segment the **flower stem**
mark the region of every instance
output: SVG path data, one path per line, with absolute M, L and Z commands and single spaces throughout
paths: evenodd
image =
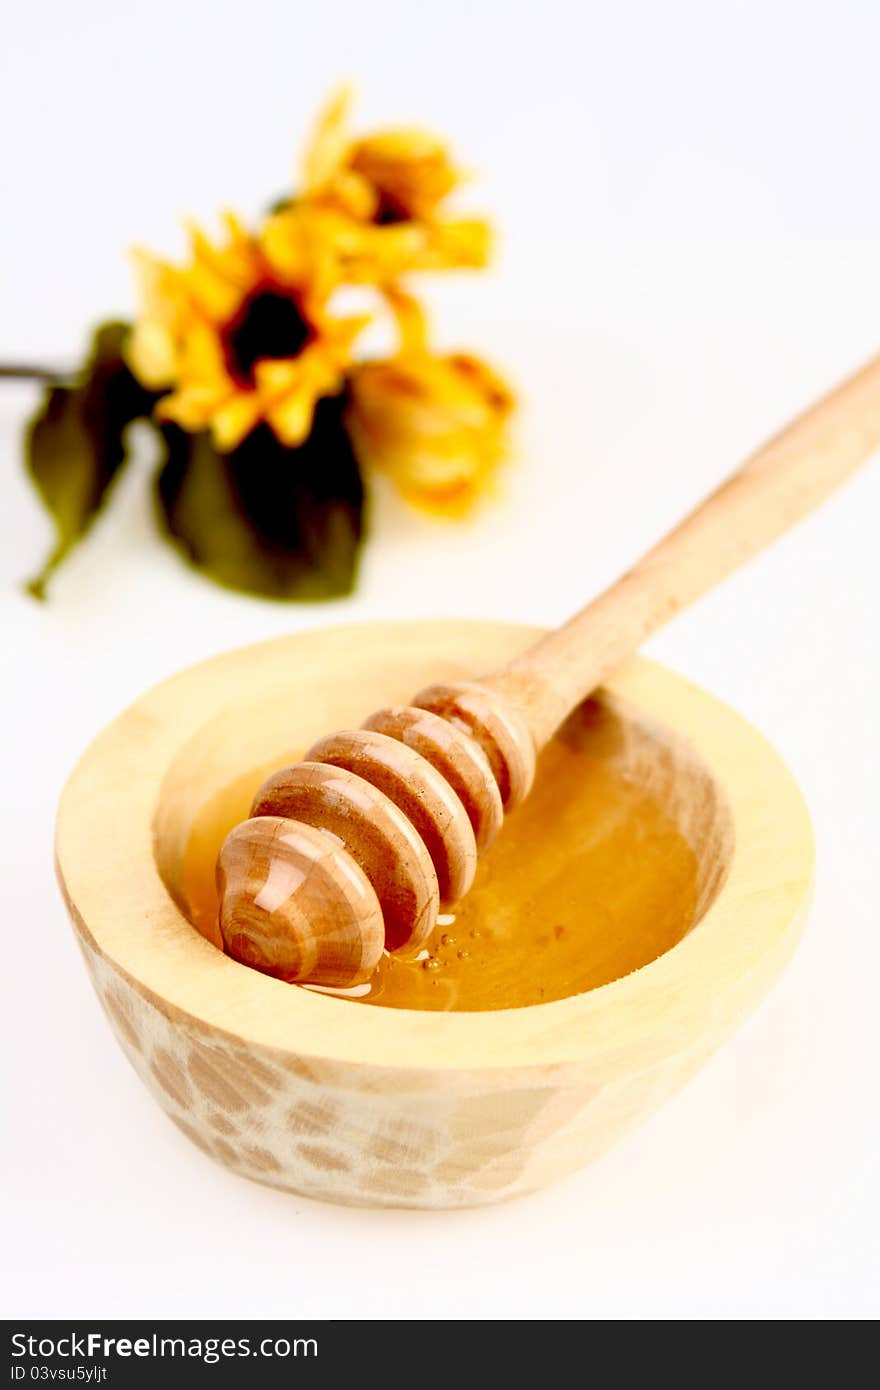
M 70 380 L 72 374 L 37 364 L 7 363 L 0 363 L 0 379 L 17 380 L 30 380 L 50 384 L 62 384 Z

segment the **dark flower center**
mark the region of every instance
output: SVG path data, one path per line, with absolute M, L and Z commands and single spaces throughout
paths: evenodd
M 227 370 L 239 385 L 250 389 L 254 384 L 254 366 L 263 359 L 286 359 L 298 356 L 314 336 L 314 329 L 302 312 L 295 298 L 271 288 L 262 288 L 251 294 L 242 304 L 223 332 L 223 344 Z
M 389 192 L 379 189 L 379 201 L 373 216 L 373 223 L 380 226 L 397 224 L 411 220 L 409 211 Z

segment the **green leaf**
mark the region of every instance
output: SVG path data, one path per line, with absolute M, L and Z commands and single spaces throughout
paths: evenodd
M 78 381 L 72 386 L 54 386 L 45 392 L 41 408 L 30 424 L 26 444 L 27 471 L 56 526 L 56 544 L 42 569 L 26 586 L 35 597 L 44 598 L 48 579 L 76 543 L 85 534 L 100 509 L 110 487 L 125 460 L 123 430 L 135 419 L 150 413 L 156 397 L 140 386 L 122 359 L 121 348 L 129 330 L 127 324 L 117 322 L 100 325 L 94 336 L 90 356 Z
M 287 210 L 294 206 L 297 201 L 296 196 L 288 193 L 280 196 L 271 202 L 266 208 L 266 215 L 270 216 Z
M 298 448 L 284 447 L 267 426 L 259 426 L 232 453 L 219 454 L 207 433 L 188 435 L 172 424 L 163 428 L 167 452 L 158 480 L 158 498 L 165 527 L 191 563 L 217 583 L 241 591 L 277 599 L 316 600 L 349 594 L 354 584 L 362 529 L 363 491 L 360 475 L 344 422 L 345 398 L 340 396 L 319 401 L 310 437 Z

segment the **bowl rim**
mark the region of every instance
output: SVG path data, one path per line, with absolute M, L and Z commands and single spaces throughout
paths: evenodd
M 189 667 L 153 687 L 96 736 L 69 777 L 60 800 L 56 830 L 56 864 L 59 881 L 75 927 L 87 944 L 173 1022 L 300 1057 L 399 1069 L 476 1070 L 596 1061 L 637 1048 L 643 1055 L 647 1035 L 657 1038 L 658 1054 L 737 1002 L 760 993 L 761 978 L 773 979 L 796 943 L 809 904 L 814 857 L 811 821 L 795 779 L 772 745 L 727 704 L 653 660 L 635 656 L 603 687 L 683 738 L 724 789 L 733 820 L 734 844 L 726 880 L 698 924 L 673 948 L 633 973 L 585 993 L 538 1005 L 482 1012 L 444 1012 L 354 1007 L 346 1000 L 292 987 L 236 963 L 204 939 L 188 921 L 159 872 L 154 851 L 154 822 L 165 774 L 181 750 L 211 718 L 240 702 L 258 681 L 289 679 L 298 663 L 319 661 L 340 672 L 353 651 L 367 643 L 372 661 L 402 650 L 433 658 L 445 651 L 475 662 L 474 670 L 514 654 L 541 634 L 535 627 L 473 619 L 431 620 L 335 625 L 238 648 Z M 101 846 L 101 874 L 92 871 L 97 845 Z

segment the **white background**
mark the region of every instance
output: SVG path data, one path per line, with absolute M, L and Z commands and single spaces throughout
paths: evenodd
M 876 349 L 880 322 L 880 184 L 877 159 L 879 17 L 873 0 L 826 3 L 506 3 L 250 0 L 249 4 L 57 0 L 17 8 L 6 24 L 0 97 L 5 169 L 0 357 L 72 360 L 92 319 L 132 309 L 124 246 L 136 240 L 176 255 L 179 217 L 232 203 L 251 215 L 286 187 L 305 124 L 331 81 L 357 78 L 365 124 L 413 119 L 447 133 L 479 178 L 468 199 L 498 217 L 504 246 L 492 275 L 441 282 L 433 293 L 440 339 L 490 353 L 520 384 L 519 454 L 501 500 L 469 526 L 451 529 L 412 515 L 379 491 L 358 594 L 328 607 L 275 606 L 218 591 L 184 568 L 152 530 L 146 454 L 121 483 L 110 511 L 62 574 L 42 609 L 17 589 L 49 544 L 49 528 L 20 473 L 20 428 L 36 397 L 25 385 L 0 391 L 3 648 L 3 1024 L 5 1028 L 7 1316 L 247 1316 L 689 1318 L 860 1318 L 879 1311 L 876 1093 L 880 963 L 877 926 L 878 468 L 868 468 L 822 512 L 651 643 L 650 650 L 733 703 L 773 739 L 800 779 L 814 816 L 820 856 L 815 911 L 796 962 L 759 1012 L 677 1100 L 588 1171 L 519 1204 L 458 1215 L 337 1210 L 247 1184 L 210 1163 L 168 1123 L 116 1049 L 85 977 L 51 875 L 51 825 L 60 784 L 89 737 L 147 686 L 182 665 L 233 645 L 301 627 L 350 619 L 452 613 L 555 622 L 615 575 L 771 430 Z

